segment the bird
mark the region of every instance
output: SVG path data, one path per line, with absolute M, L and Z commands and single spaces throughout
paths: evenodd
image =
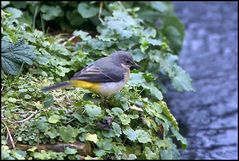
M 78 87 L 89 90 L 90 91 L 98 94 L 104 98 L 109 98 L 120 91 L 124 86 L 127 82 L 129 78 L 131 69 L 136 69 L 140 67 L 133 59 L 132 55 L 129 52 L 125 51 L 116 51 L 109 55 L 110 56 L 100 58 L 73 75 L 73 76 L 70 80 L 62 82 L 49 86 L 43 88 L 42 91 L 44 92 L 60 88 L 69 86 Z

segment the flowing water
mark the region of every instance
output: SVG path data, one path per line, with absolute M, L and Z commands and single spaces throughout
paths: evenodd
M 187 138 L 189 148 L 185 151 L 181 151 L 182 159 L 238 159 L 238 71 L 238 2 L 174 2 L 176 13 L 185 25 L 186 34 L 183 48 L 180 54 L 180 65 L 191 75 L 196 92 L 177 92 L 172 89 L 167 93 L 166 97 L 172 112 L 180 124 L 183 135 Z

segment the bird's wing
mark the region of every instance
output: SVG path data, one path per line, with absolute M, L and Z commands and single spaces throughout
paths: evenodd
M 106 82 L 116 82 L 120 81 L 124 79 L 124 70 L 118 67 L 114 67 L 114 70 L 112 70 L 112 66 L 110 66 L 115 64 L 113 64 L 103 65 L 99 67 L 99 66 L 93 64 L 89 66 L 88 66 L 80 71 L 80 72 L 75 73 L 75 75 L 70 79 L 75 80 L 82 80 L 86 81 L 99 83 Z

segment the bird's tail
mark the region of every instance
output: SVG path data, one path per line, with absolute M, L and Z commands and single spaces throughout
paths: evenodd
M 69 82 L 62 82 L 49 86 L 42 88 L 42 91 L 45 92 L 50 91 L 48 90 L 53 90 L 59 88 L 65 87 L 71 85 L 71 83 Z

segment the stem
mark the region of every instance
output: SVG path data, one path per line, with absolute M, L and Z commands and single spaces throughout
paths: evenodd
M 15 121 L 14 123 L 22 123 L 28 120 L 34 116 L 38 111 L 33 112 L 29 117 L 28 117 L 24 119 L 19 121 Z
M 102 24 L 104 23 L 104 22 L 101 17 L 103 6 L 103 2 L 101 0 L 100 5 L 98 17 Z
M 35 30 L 35 22 L 38 11 L 39 6 L 37 4 L 35 11 L 33 21 L 33 30 Z
M 72 36 L 71 38 L 66 41 L 61 45 L 64 45 L 65 46 L 67 42 L 68 42 L 74 39 L 76 36 Z
M 2 121 L 2 122 L 6 128 L 7 132 L 7 136 L 8 136 L 11 142 L 13 149 L 15 149 L 15 145 L 12 137 L 8 127 L 4 121 Z
M 44 22 L 41 14 L 41 23 L 43 34 L 45 34 Z

